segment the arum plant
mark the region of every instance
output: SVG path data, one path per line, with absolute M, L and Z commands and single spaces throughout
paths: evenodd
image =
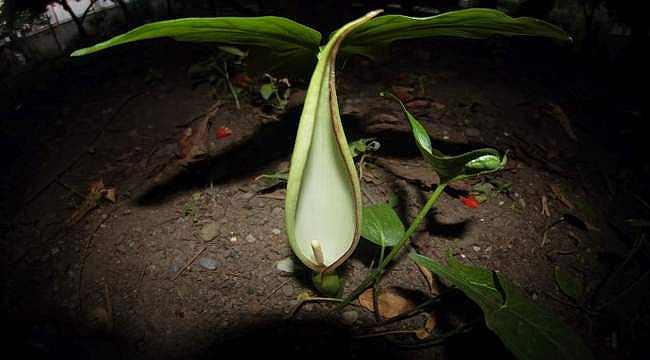
M 296 256 L 315 273 L 314 278 L 315 286 L 331 296 L 340 292 L 340 282 L 334 271 L 354 252 L 361 232 L 362 214 L 359 182 L 340 119 L 335 88 L 335 60 L 338 52 L 349 55 L 356 54 L 376 59 L 386 54 L 391 44 L 399 40 L 438 36 L 449 36 L 478 39 L 494 36 L 540 36 L 567 43 L 571 38 L 557 26 L 527 17 L 513 18 L 494 9 L 467 9 L 424 18 L 390 15 L 376 17 L 382 10 L 377 10 L 347 24 L 332 34 L 325 46 L 321 47 L 321 35 L 318 31 L 285 18 L 270 16 L 245 18 L 239 17 L 191 18 L 161 21 L 147 24 L 93 46 L 73 52 L 72 56 L 86 55 L 126 43 L 155 38 L 171 38 L 181 41 L 218 43 L 222 45 L 245 46 L 249 48 L 247 60 L 251 63 L 265 63 L 273 68 L 302 67 L 313 71 L 301 117 L 289 174 L 285 214 L 289 241 Z M 505 157 L 490 149 L 484 149 L 458 156 L 447 156 L 432 148 L 425 131 L 409 118 L 421 151 L 440 176 L 441 182 L 419 215 L 379 265 L 376 275 L 393 259 L 440 195 L 446 184 L 451 180 L 497 170 L 505 164 Z

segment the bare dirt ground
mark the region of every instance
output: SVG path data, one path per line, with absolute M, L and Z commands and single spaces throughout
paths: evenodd
M 12 87 L 11 107 L 3 116 L 3 312 L 6 341 L 21 352 L 45 358 L 211 358 L 231 352 L 244 356 L 257 353 L 302 357 L 461 359 L 478 351 L 483 357 L 510 356 L 496 337 L 483 328 L 450 339 L 440 346 L 411 349 L 397 343 L 414 343 L 413 334 L 362 338 L 374 320 L 372 312 L 355 302 L 338 313 L 328 303 L 311 303 L 302 307 L 292 319 L 287 319 L 300 292 L 312 292 L 307 273 L 291 255 L 285 231 L 283 186 L 265 190 L 252 177 L 286 169 L 301 108 L 294 106 L 283 112 L 268 111 L 255 90 L 240 92 L 241 109 L 237 109 L 228 92 L 220 91 L 215 98 L 208 84 L 194 85 L 186 70 L 207 54 L 205 47 L 162 41 L 126 47 L 85 59 L 65 59 L 23 75 L 25 88 Z M 378 95 L 383 89 L 397 93 L 429 131 L 436 147 L 450 154 L 486 145 L 510 152 L 510 162 L 501 173 L 452 185 L 412 239 L 411 246 L 421 253 L 441 261 L 449 250 L 463 262 L 499 271 L 522 288 L 536 302 L 553 310 L 583 336 L 600 359 L 629 355 L 612 337 L 621 334 L 619 325 L 582 312 L 559 291 L 552 274 L 556 266 L 575 275 L 590 294 L 601 283 L 613 265 L 602 261 L 602 254 L 626 254 L 630 244 L 620 240 L 613 225 L 625 216 L 622 199 L 611 195 L 628 185 L 617 177 L 618 190 L 607 187 L 617 175 L 607 151 L 585 121 L 602 95 L 590 85 L 571 80 L 567 54 L 549 44 L 492 41 L 488 43 L 439 41 L 402 45 L 386 65 L 351 59 L 339 73 L 339 100 L 349 140 L 376 136 L 382 147 L 365 158 L 362 184 L 367 203 L 392 199 L 405 223 L 414 218 L 438 179 L 420 158 L 399 107 Z M 424 300 L 429 292 L 426 278 L 407 257 L 401 256 L 380 284 L 416 304 Z M 197 123 L 216 102 L 216 111 L 209 114 L 209 156 L 182 166 L 178 161 L 179 141 L 187 127 Z M 456 295 L 435 312 L 435 331 L 447 331 L 460 319 L 480 319 L 480 311 L 462 296 Z M 66 223 L 88 194 L 90 181 L 99 180 L 116 191 L 116 202 L 104 200 L 73 224 Z M 347 292 L 361 281 L 371 260 L 373 248 L 363 243 L 343 270 Z M 498 185 L 476 209 L 466 206 L 460 198 L 480 182 Z M 420 328 L 427 317 L 419 315 L 388 329 Z M 278 270 L 277 264 L 287 258 L 295 260 L 294 272 Z M 586 229 L 559 219 L 570 213 L 588 225 Z M 223 126 L 233 133 L 220 139 L 214 135 Z M 291 78 L 295 95 L 305 83 Z

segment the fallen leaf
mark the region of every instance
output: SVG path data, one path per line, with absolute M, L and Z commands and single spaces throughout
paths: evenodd
M 183 135 L 179 141 L 177 147 L 177 156 L 181 164 L 190 162 L 201 158 L 208 154 L 209 149 L 208 144 L 208 139 L 209 121 L 221 107 L 221 103 L 218 102 L 213 105 L 197 120 L 192 122 L 190 126 L 184 131 Z
M 117 202 L 116 201 L 116 192 L 115 188 L 106 188 L 102 190 L 103 196 L 103 198 L 113 203 Z
M 223 138 L 231 135 L 232 133 L 231 129 L 227 127 L 223 127 L 223 126 L 217 130 L 215 134 L 215 137 L 218 138 Z
M 559 185 L 555 184 L 550 184 L 549 186 L 552 191 L 555 195 L 566 207 L 570 209 L 574 209 L 575 207 L 566 197 L 563 193 Z
M 423 276 L 427 284 L 429 291 L 432 296 L 438 296 L 441 292 L 440 285 L 438 281 L 437 277 L 434 277 L 433 273 L 427 268 L 420 265 L 416 263 L 416 265 Z
M 432 333 L 436 326 L 436 320 L 434 315 L 432 314 L 426 313 L 424 314 L 428 317 L 427 318 L 423 327 L 423 328 L 416 330 L 415 335 L 419 340 L 423 340 L 431 336 L 431 332 Z
M 391 291 L 383 290 L 379 292 L 378 299 L 379 313 L 382 317 L 389 318 L 394 317 L 413 309 L 414 305 L 408 300 L 396 293 Z M 370 311 L 374 311 L 373 296 L 373 289 L 366 289 L 358 298 L 360 305 Z
M 254 84 L 254 80 L 250 78 L 250 76 L 245 72 L 240 72 L 236 74 L 231 78 L 231 82 L 233 85 L 243 89 L 247 89 L 251 88 Z
M 100 180 L 91 180 L 89 183 L 89 191 L 82 203 L 81 203 L 73 213 L 66 221 L 66 225 L 73 225 L 80 221 L 86 214 L 98 206 L 99 201 L 104 197 L 105 190 L 103 180 L 99 179 Z
M 479 206 L 479 201 L 473 196 L 464 196 L 462 197 L 461 198 L 462 202 L 468 207 L 471 208 L 478 208 Z

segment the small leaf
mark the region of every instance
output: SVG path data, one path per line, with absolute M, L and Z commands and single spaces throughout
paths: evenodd
M 465 293 L 470 299 L 480 306 L 484 314 L 487 327 L 500 337 L 506 347 L 519 359 L 593 359 L 593 354 L 578 335 L 556 316 L 528 299 L 523 290 L 513 284 L 501 274 L 477 267 L 463 265 L 452 256 L 450 251 L 447 259 L 449 266 L 444 266 L 433 260 L 421 255 L 413 253 L 409 256 L 417 263 L 430 269 Z
M 378 300 L 379 313 L 382 317 L 389 318 L 394 317 L 411 310 L 414 308 L 413 303 L 393 291 L 383 290 L 384 291 L 379 291 Z M 373 298 L 374 294 L 372 288 L 369 288 L 360 295 L 358 299 L 361 306 L 371 311 L 374 311 L 374 303 Z
M 377 151 L 380 147 L 380 143 L 374 138 L 363 138 L 350 143 L 349 146 L 352 157 L 356 157 L 360 155 L 365 154 L 371 151 Z
M 473 192 L 476 192 L 481 194 L 490 195 L 495 188 L 495 186 L 489 182 L 480 182 L 472 187 Z
M 423 340 L 431 336 L 432 333 L 436 326 L 436 320 L 433 314 L 425 313 L 425 314 L 427 318 L 423 327 L 424 328 L 418 329 L 415 333 L 416 337 L 421 340 Z
M 390 96 L 399 103 L 408 121 L 417 145 L 422 155 L 432 166 L 440 178 L 440 183 L 448 183 L 452 181 L 485 174 L 500 170 L 504 167 L 507 161 L 506 154 L 500 155 L 498 151 L 494 149 L 488 148 L 479 149 L 458 155 L 452 156 L 447 156 L 438 150 L 433 148 L 431 142 L 430 138 L 423 125 L 408 111 L 403 103 L 395 96 L 389 93 L 381 93 L 382 96 Z
M 363 208 L 362 217 L 362 221 L 361 236 L 366 239 L 380 246 L 384 246 L 389 247 L 397 244 L 405 232 L 404 225 L 392 207 L 384 203 L 368 206 Z
M 577 302 L 579 295 L 580 284 L 575 277 L 571 274 L 562 270 L 559 266 L 556 266 L 554 270 L 554 277 L 556 285 L 557 285 L 562 293 L 575 302 Z
M 276 90 L 276 87 L 271 83 L 264 83 L 260 88 L 260 94 L 264 100 L 269 100 L 269 99 L 273 94 Z

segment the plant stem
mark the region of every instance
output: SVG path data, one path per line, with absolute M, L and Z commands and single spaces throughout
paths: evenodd
M 386 257 L 385 257 L 383 262 L 379 265 L 378 269 L 383 270 L 388 264 L 399 252 L 402 249 L 406 242 L 411 236 L 436 202 L 447 184 L 445 183 L 441 183 L 437 185 L 428 201 L 420 211 L 403 236 L 398 243 L 394 246 Z
M 407 241 L 414 232 L 433 206 L 437 201 L 447 184 L 445 181 L 436 186 L 431 196 L 427 201 L 398 243 L 394 246 L 386 257 L 381 262 L 376 269 L 372 270 L 360 285 L 355 289 L 346 297 L 343 299 L 336 309 L 339 310 L 348 304 L 376 282 L 383 273 L 384 269 L 399 252 L 403 248 Z

